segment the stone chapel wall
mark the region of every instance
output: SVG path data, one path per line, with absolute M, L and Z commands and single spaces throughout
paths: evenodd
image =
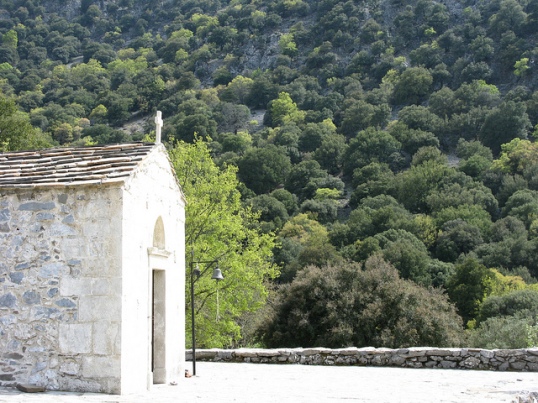
M 185 272 L 185 219 L 184 200 L 167 156 L 166 149 L 162 145 L 157 148 L 143 161 L 124 187 L 123 201 L 125 214 L 123 220 L 123 264 L 125 274 L 123 278 L 123 310 L 122 331 L 124 335 L 122 349 L 122 391 L 136 392 L 144 389 L 155 381 L 159 383 L 181 382 L 184 378 L 185 314 L 184 306 Z M 162 277 L 164 289 L 162 297 L 166 300 L 166 309 L 156 321 L 164 320 L 163 328 L 157 332 L 163 339 L 162 361 L 154 371 L 154 380 L 147 380 L 147 373 L 138 369 L 147 368 L 151 373 L 151 321 L 151 302 L 146 298 L 153 293 L 149 288 L 152 274 L 156 269 Z M 161 222 L 163 239 L 155 244 L 154 233 L 157 221 Z
M 113 187 L 83 187 L 9 192 L 3 191 L 0 201 L 0 322 L 0 387 L 20 383 L 31 383 L 53 389 L 116 393 L 119 389 L 121 326 L 121 189 Z

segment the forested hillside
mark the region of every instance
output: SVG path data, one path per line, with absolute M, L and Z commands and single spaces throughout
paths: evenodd
M 0 0 L 0 149 L 7 150 L 62 145 L 88 145 L 140 140 L 153 129 L 153 114 L 160 109 L 165 119 L 163 133 L 170 146 L 204 139 L 217 167 L 236 170 L 242 204 L 260 215 L 255 225 L 259 235 L 275 237 L 274 262 L 281 269 L 268 305 L 256 316 L 231 315 L 244 334 L 204 340 L 206 346 L 261 343 L 268 346 L 385 346 L 470 344 L 485 347 L 522 347 L 538 344 L 538 146 L 533 139 L 538 133 L 538 0 L 364 0 Z

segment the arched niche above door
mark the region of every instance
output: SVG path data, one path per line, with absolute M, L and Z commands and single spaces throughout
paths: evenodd
M 167 249 L 166 248 L 165 232 L 162 217 L 159 216 L 155 223 L 153 235 L 153 247 L 163 250 Z
M 151 256 L 168 258 L 172 253 L 166 250 L 166 242 L 164 224 L 162 219 L 163 218 L 159 216 L 156 221 L 154 226 L 152 247 L 148 247 L 148 254 Z

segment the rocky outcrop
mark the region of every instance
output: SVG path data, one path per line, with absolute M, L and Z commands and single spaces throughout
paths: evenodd
M 384 348 L 351 348 L 337 349 L 315 348 L 277 349 L 240 349 L 232 350 L 212 349 L 196 350 L 196 361 L 214 361 L 256 363 L 327 365 L 389 366 L 394 367 L 460 369 L 538 372 L 538 348 L 506 350 L 490 350 L 471 348 L 434 348 L 422 347 L 418 348 L 388 349 Z M 192 360 L 192 351 L 187 351 L 186 356 L 187 360 Z

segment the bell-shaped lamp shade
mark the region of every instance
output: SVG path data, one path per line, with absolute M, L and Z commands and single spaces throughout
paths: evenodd
M 201 273 L 200 268 L 199 270 L 199 265 L 197 262 L 196 265 L 194 269 L 192 274 L 197 278 L 200 277 Z
M 215 268 L 213 272 L 212 279 L 219 281 L 224 279 L 224 278 L 220 269 L 218 268 L 219 267 Z

